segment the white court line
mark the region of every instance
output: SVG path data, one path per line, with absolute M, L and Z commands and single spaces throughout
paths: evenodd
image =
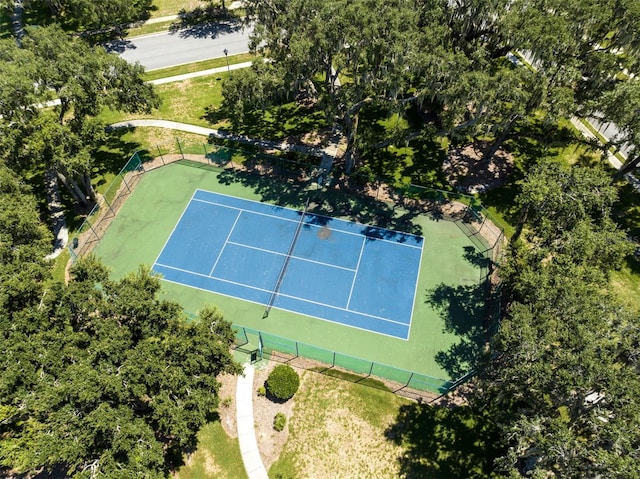
M 377 334 L 398 340 L 407 341 L 406 338 L 370 329 L 360 327 L 322 317 L 316 316 L 298 311 L 278 307 L 274 306 L 273 308 L 281 311 L 285 311 L 319 320 L 362 331 L 369 333 Z M 253 300 L 240 298 L 236 296 L 214 291 L 199 287 L 190 285 L 176 281 L 165 279 L 167 278 L 160 278 L 164 281 L 184 287 L 188 287 L 209 293 L 211 293 L 230 298 L 264 306 L 266 304 Z M 404 323 L 399 323 L 405 326 L 408 326 Z
M 229 232 L 221 249 L 220 250 L 215 262 L 213 266 L 210 271 L 209 276 L 213 275 L 213 271 L 214 271 L 221 257 L 230 237 L 243 211 L 239 211 L 241 212 L 238 212 L 235 220 Z
M 270 250 L 240 243 L 229 241 L 228 244 L 232 244 L 241 247 L 255 250 L 265 252 L 271 254 L 285 257 L 289 256 L 294 259 L 320 265 L 348 271 L 353 272 L 357 271 L 355 269 L 341 266 L 333 264 L 310 259 L 298 256 L 293 255 L 289 255 L 275 251 Z
M 155 265 L 162 254 L 164 250 L 182 219 L 192 201 L 194 196 L 196 192 L 194 190 L 194 192 L 188 203 L 186 205 L 177 221 L 174 226 L 171 232 L 167 238 L 160 252 L 156 258 L 154 262 Z
M 363 253 L 366 242 L 366 237 L 362 242 L 361 249 L 359 255 L 357 264 L 351 287 L 346 306 L 346 308 L 350 308 L 350 303 L 352 296 L 353 291 L 357 277 L 357 272 L 359 268 Z
M 227 205 L 220 203 L 194 198 L 191 200 L 195 201 L 216 206 L 227 208 L 235 210 L 242 212 L 252 213 L 258 215 L 285 221 L 297 223 L 299 222 L 299 219 L 291 219 L 280 216 L 275 215 L 238 207 L 234 206 Z M 297 210 L 290 210 L 298 212 Z
M 409 323 L 409 329 L 407 339 L 408 340 L 410 335 L 411 327 L 413 320 L 413 315 L 415 308 L 415 302 L 418 295 L 418 286 L 420 275 L 422 260 L 424 252 L 424 248 L 421 248 L 420 261 L 419 259 L 418 267 L 416 272 L 415 285 L 414 295 L 412 305 L 410 318 Z
M 332 309 L 349 313 L 360 315 L 365 317 L 401 325 L 408 326 L 408 324 L 403 322 L 370 314 L 348 309 L 319 302 L 308 299 L 282 293 L 277 293 L 280 296 L 292 299 L 311 304 L 313 304 Z M 217 277 L 207 275 L 159 263 L 154 264 L 158 266 L 213 280 L 248 288 L 254 290 L 272 294 L 274 290 L 265 289 Z M 196 287 L 198 289 L 202 289 L 213 293 L 222 294 L 214 290 L 205 289 Z M 195 288 L 188 283 L 183 283 L 172 281 L 172 282 Z M 230 295 L 224 295 L 244 300 L 246 299 L 236 296 Z M 299 311 L 289 310 L 298 314 L 306 314 Z
M 300 219 L 289 219 L 284 217 L 243 208 L 227 205 L 213 201 L 194 198 L 191 200 L 222 207 L 228 208 L 280 220 L 297 223 Z M 334 218 L 310 212 L 306 212 L 307 216 L 323 218 L 339 222 L 343 222 L 349 224 L 353 224 L 367 228 L 374 228 L 383 231 L 388 231 L 394 234 L 409 236 L 416 238 L 421 238 L 424 243 L 424 238 L 420 236 L 408 233 L 398 232 L 375 226 L 366 225 L 356 222 L 343 220 L 339 218 Z M 413 245 L 374 236 L 368 236 L 358 232 L 353 232 L 326 227 L 331 231 L 354 236 L 364 237 L 370 239 L 394 244 L 398 246 L 413 248 L 422 250 L 422 246 Z M 327 225 L 318 225 L 311 223 L 305 223 L 305 226 L 320 228 Z M 291 208 L 281 207 L 277 207 L 284 209 L 300 212 Z M 247 202 L 252 200 L 243 200 Z M 265 203 L 255 202 L 259 204 Z M 277 205 L 271 205 L 275 207 Z

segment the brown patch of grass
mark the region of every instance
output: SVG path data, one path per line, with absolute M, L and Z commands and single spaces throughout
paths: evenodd
M 385 431 L 394 421 L 399 407 L 407 401 L 391 393 L 380 391 L 307 371 L 302 376 L 301 387 L 296 396 L 296 404 L 290 424 L 290 437 L 283 450 L 282 459 L 271 468 L 270 475 L 275 475 L 281 471 L 295 469 L 295 477 L 319 479 L 361 477 L 394 478 L 400 475 L 400 463 L 398 458 L 402 456 L 403 448 L 394 444 L 386 438 Z

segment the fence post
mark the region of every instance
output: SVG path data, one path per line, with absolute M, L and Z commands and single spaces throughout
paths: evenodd
M 115 216 L 115 213 L 112 208 L 111 205 L 108 201 L 104 195 L 103 194 L 103 199 L 104 201 L 107 205 L 113 216 Z
M 157 145 L 158 152 L 161 159 L 161 161 L 164 167 L 165 164 L 166 165 L 164 161 L 164 159 L 160 149 L 159 145 Z
M 126 186 L 129 193 L 131 193 L 131 190 L 127 182 L 126 181 L 126 175 L 124 174 L 122 174 L 122 180 L 125 185 Z
M 410 376 L 407 382 L 404 387 L 408 387 L 414 375 L 414 374 L 415 373 L 411 372 Z
M 183 160 L 185 159 L 184 154 L 180 141 L 178 137 L 175 137 L 177 144 L 178 147 Z
M 93 226 L 89 220 L 87 219 L 85 220 L 89 227 L 96 237 L 99 242 L 100 238 L 99 236 L 93 227 Z

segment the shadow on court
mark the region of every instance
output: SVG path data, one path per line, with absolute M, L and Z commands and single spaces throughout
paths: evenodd
M 418 403 L 411 403 L 401 407 L 394 423 L 385 432 L 387 439 L 398 445 L 402 445 L 406 451 L 398 459 L 400 463 L 400 478 L 431 478 L 435 479 L 466 478 L 492 478 L 493 461 L 500 451 L 491 446 L 497 443 L 497 430 L 487 413 L 478 413 L 466 406 L 459 406 L 454 408 L 436 407 Z
M 483 344 L 486 338 L 483 318 L 486 312 L 487 284 L 464 285 L 452 286 L 441 283 L 428 293 L 427 303 L 433 306 L 439 313 L 444 321 L 444 331 L 455 334 L 458 340 L 445 351 L 439 351 L 436 355 L 436 361 L 454 380 L 462 377 L 470 372 L 478 362 L 483 352 Z
M 309 211 L 315 214 L 343 218 L 367 225 L 367 231 L 371 237 L 380 237 L 381 231 L 376 227 L 394 230 L 415 235 L 422 235 L 422 228 L 413 221 L 425 212 L 420 209 L 397 209 L 391 204 L 347 190 L 339 184 L 337 189 L 331 188 L 324 190 L 308 190 L 315 180 L 309 179 L 300 181 L 301 174 L 295 180 L 269 177 L 265 177 L 260 171 L 244 170 L 233 170 L 227 169 L 219 173 L 218 179 L 222 184 L 229 185 L 233 183 L 239 183 L 260 195 L 263 201 L 302 209 L 307 197 L 310 199 Z M 384 235 L 396 235 L 392 232 L 384 232 Z M 318 225 L 322 222 L 322 218 L 317 218 Z

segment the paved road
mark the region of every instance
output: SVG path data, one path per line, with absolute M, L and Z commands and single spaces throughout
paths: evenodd
M 148 71 L 178 65 L 191 63 L 214 58 L 224 57 L 224 50 L 227 49 L 229 55 L 235 55 L 248 52 L 248 39 L 250 32 L 249 28 L 243 28 L 239 23 L 225 22 L 214 25 L 196 26 L 174 32 L 165 32 L 119 41 L 109 42 L 107 49 L 118 53 L 126 60 L 131 63 L 140 62 Z

